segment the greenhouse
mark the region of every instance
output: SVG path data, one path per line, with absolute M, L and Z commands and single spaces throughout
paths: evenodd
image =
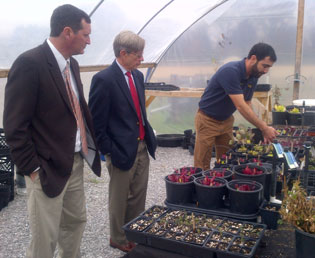
M 88 171 L 84 179 L 89 219 L 81 248 L 82 257 L 147 257 L 226 257 L 276 257 L 312 257 L 311 247 L 314 243 L 314 229 L 315 156 L 315 56 L 314 51 L 315 33 L 315 0 L 282 0 L 264 1 L 242 0 L 109 0 L 46 1 L 32 0 L 24 1 L 13 0 L 2 3 L 0 46 L 0 240 L 6 246 L 0 245 L 0 256 L 24 257 L 30 237 L 27 213 L 27 197 L 17 194 L 18 167 L 13 163 L 3 130 L 5 91 L 12 64 L 24 52 L 42 44 L 50 35 L 50 18 L 55 8 L 65 4 L 71 4 L 87 13 L 91 20 L 90 44 L 85 47 L 84 54 L 72 56 L 78 61 L 85 100 L 89 101 L 93 75 L 110 67 L 115 59 L 112 43 L 119 32 L 132 31 L 145 40 L 143 60 L 138 68 L 144 75 L 146 118 L 154 132 L 157 142 L 157 160 L 150 158 L 150 173 L 146 206 L 145 220 L 152 219 L 151 224 L 141 226 L 140 220 L 124 226 L 128 240 L 137 243 L 138 252 L 124 253 L 109 247 L 109 225 L 107 212 L 109 175 L 104 161 L 101 168 L 102 176 L 96 179 L 86 163 L 83 170 Z M 196 165 L 196 150 L 197 142 L 195 118 L 200 109 L 199 102 L 211 80 L 223 65 L 246 58 L 251 48 L 258 43 L 266 43 L 274 49 L 277 59 L 258 80 L 257 85 L 265 89 L 255 91 L 251 102 L 253 110 L 260 122 L 276 130 L 278 136 L 269 141 L 262 132 L 239 111 L 234 112 L 233 139 L 224 155 L 219 150 L 220 143 L 210 149 L 211 171 L 219 168 L 215 175 L 204 173 L 210 169 Z M 245 186 L 259 191 L 259 200 L 249 200 L 244 209 L 235 208 L 231 190 L 220 199 L 222 203 L 207 208 L 206 200 L 197 198 L 198 184 L 205 184 L 208 177 L 214 179 L 224 175 L 226 171 L 231 171 L 231 179 L 224 179 L 226 190 L 234 187 L 239 193 L 239 183 L 230 187 L 228 181 L 245 179 L 238 173 L 249 175 L 267 174 L 259 185 Z M 293 229 L 267 220 L 265 216 L 276 216 L 290 223 L 290 218 L 286 217 L 285 210 L 290 208 L 290 190 L 298 185 L 296 180 L 300 180 L 301 206 L 310 205 L 310 219 L 305 227 L 293 224 Z M 186 174 L 188 168 L 200 168 L 199 174 L 205 181 L 199 182 L 191 169 L 188 178 L 179 179 L 192 183 L 194 192 L 188 201 L 170 197 L 169 181 L 177 183 L 176 173 L 182 174 L 183 167 Z M 177 231 L 178 238 L 166 237 L 173 230 L 168 228 L 159 236 L 152 233 L 155 225 L 168 216 L 177 221 L 180 216 L 190 221 L 184 237 Z M 213 222 L 223 216 L 222 224 L 199 229 L 206 235 L 202 240 L 202 233 L 195 238 L 196 224 L 201 223 L 203 215 Z M 215 242 L 225 245 L 222 239 L 222 231 L 232 236 L 225 249 L 211 246 Z M 2 207 L 2 189 L 11 184 L 10 200 Z M 302 241 L 309 244 L 302 255 L 298 253 L 295 245 Z M 246 231 L 247 222 L 256 230 L 255 237 Z M 108 153 L 98 146 L 103 162 Z M 250 246 L 243 246 L 244 233 Z M 297 231 L 303 232 L 305 239 L 295 235 Z M 10 180 L 4 177 L 8 169 L 11 174 Z M 178 213 L 174 219 L 172 211 L 178 209 Z M 211 238 L 216 233 L 221 236 L 217 239 Z M 106 205 L 96 204 L 99 199 Z M 239 223 L 233 234 L 231 229 Z M 96 237 L 106 238 L 106 243 Z M 20 244 L 24 250 L 16 250 Z M 10 240 L 4 240 L 11 233 Z

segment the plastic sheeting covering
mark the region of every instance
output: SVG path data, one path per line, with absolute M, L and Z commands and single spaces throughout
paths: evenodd
M 259 83 L 271 83 L 273 91 L 277 87 L 280 93 L 279 102 L 286 105 L 292 103 L 297 23 L 297 10 L 298 0 L 282 0 L 264 1 L 242 0 L 129 0 L 104 0 L 92 16 L 92 24 L 91 45 L 87 47 L 84 55 L 76 57 L 82 65 L 110 64 L 114 59 L 112 45 L 114 37 L 122 30 L 131 30 L 140 34 L 146 41 L 146 47 L 144 53 L 144 62 L 158 62 L 157 67 L 152 74 L 151 81 L 168 83 L 183 87 L 205 87 L 206 83 L 221 65 L 232 60 L 238 60 L 246 56 L 251 46 L 258 42 L 265 42 L 271 44 L 276 50 L 278 60 L 268 74 L 260 78 Z M 17 56 L 24 51 L 42 43 L 49 35 L 49 21 L 52 11 L 59 5 L 66 3 L 73 4 L 89 13 L 99 4 L 99 0 L 82 0 L 70 1 L 54 0 L 48 1 L 30 0 L 26 1 L 12 0 L 2 2 L 0 21 L 2 25 L 0 29 L 0 68 L 9 68 Z M 181 132 L 185 129 L 193 128 L 194 116 L 198 106 L 199 98 L 156 98 L 148 109 L 148 115 L 151 123 L 158 133 Z M 300 98 L 313 98 L 315 61 L 314 51 L 315 37 L 315 25 L 314 21 L 315 5 L 315 0 L 305 0 L 304 20 L 303 53 L 301 72 Z M 86 97 L 88 93 L 92 73 L 84 73 L 82 77 L 84 84 Z M 3 109 L 3 90 L 6 79 L 0 79 L 0 115 Z M 240 117 L 236 116 L 236 124 L 244 122 Z M 3 120 L 0 116 L 0 127 Z
M 160 59 L 172 43 L 185 31 L 193 24 L 205 15 L 211 12 L 214 20 L 221 15 L 220 11 L 210 12 L 220 6 L 221 13 L 226 8 L 227 8 L 236 0 L 176 0 L 168 1 L 162 0 L 158 1 L 154 1 L 132 0 L 134 1 L 123 0 L 119 1 L 115 0 L 107 0 L 102 3 L 92 15 L 93 27 L 92 42 L 96 42 L 92 48 L 88 49 L 87 55 L 81 58 L 84 63 L 90 63 L 107 64 L 112 62 L 115 58 L 113 53 L 112 44 L 113 40 L 117 33 L 123 30 L 131 30 L 138 34 L 146 40 L 146 45 L 144 53 L 144 61 L 147 63 L 158 63 Z

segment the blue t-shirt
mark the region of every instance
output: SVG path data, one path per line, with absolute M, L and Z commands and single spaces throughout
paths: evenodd
M 240 94 L 244 94 L 245 101 L 251 100 L 258 80 L 259 79 L 254 77 L 246 78 L 245 57 L 243 60 L 239 61 L 230 62 L 222 66 L 213 76 L 209 82 L 203 94 L 199 103 L 199 107 L 204 113 L 213 118 L 217 120 L 222 121 L 227 119 L 235 112 L 236 108 L 231 99 L 228 95 Z

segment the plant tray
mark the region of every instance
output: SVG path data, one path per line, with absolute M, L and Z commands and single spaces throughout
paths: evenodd
M 260 242 L 264 234 L 266 225 L 216 216 L 203 213 L 197 213 L 187 210 L 176 209 L 159 206 L 153 206 L 123 227 L 129 241 L 132 241 L 155 248 L 157 248 L 180 254 L 201 258 L 207 257 L 253 257 Z M 154 214 L 153 209 L 159 209 L 162 211 Z M 151 218 L 149 214 L 153 215 Z
M 211 209 L 206 209 L 200 208 L 194 203 L 187 203 L 183 205 L 174 204 L 170 203 L 165 200 L 164 202 L 166 206 L 171 208 L 178 209 L 184 209 L 189 210 L 193 212 L 197 212 L 212 215 L 222 216 L 230 218 L 248 221 L 256 222 L 259 214 L 258 210 L 257 213 L 253 214 L 244 214 L 232 212 L 230 210 L 228 207 L 223 208 Z

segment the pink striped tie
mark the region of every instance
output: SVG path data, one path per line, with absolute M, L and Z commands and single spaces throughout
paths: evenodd
M 82 114 L 79 102 L 77 97 L 75 94 L 71 85 L 70 72 L 69 62 L 68 61 L 66 67 L 64 71 L 65 77 L 65 82 L 68 95 L 71 105 L 74 114 L 77 122 L 77 126 L 80 130 L 81 141 L 82 145 L 82 150 L 85 155 L 89 154 L 88 153 L 88 150 L 86 136 L 85 124 L 84 123 Z

